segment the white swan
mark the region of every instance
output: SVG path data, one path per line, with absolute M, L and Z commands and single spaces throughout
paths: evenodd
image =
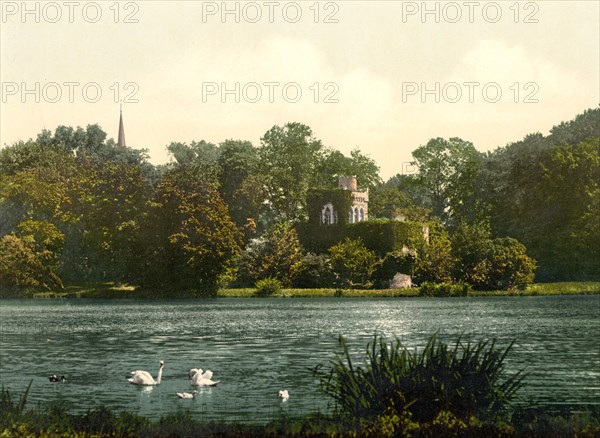
M 157 385 L 161 383 L 162 374 L 164 365 L 164 361 L 161 360 L 160 363 L 158 375 L 156 381 L 148 372 L 140 370 L 133 371 L 131 372 L 132 376 L 131 378 L 128 378 L 128 381 L 133 384 L 142 385 Z
M 278 395 L 278 397 L 282 399 L 282 401 L 287 401 L 289 398 L 289 394 L 287 389 L 283 389 L 285 390 L 279 390 Z
M 176 394 L 179 398 L 186 399 L 193 399 L 198 392 L 198 391 L 195 390 L 191 392 L 193 393 L 182 392 L 184 393 L 176 393 Z
M 211 380 L 213 375 L 213 373 L 209 370 L 205 371 L 204 373 L 202 369 L 191 369 L 189 374 L 191 379 L 191 386 L 216 386 L 221 381 L 215 381 Z

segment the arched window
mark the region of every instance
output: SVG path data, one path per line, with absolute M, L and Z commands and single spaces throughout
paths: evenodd
M 364 209 L 362 208 L 360 208 L 360 220 L 361 222 L 365 220 L 364 217 Z
M 322 224 L 329 225 L 335 223 L 335 214 L 332 203 L 329 203 L 324 206 L 322 210 L 321 221 Z
M 354 221 L 355 223 L 359 222 L 359 211 L 357 206 L 354 210 Z
M 331 212 L 329 208 L 327 207 L 326 206 L 323 219 L 323 223 L 327 225 L 331 224 Z

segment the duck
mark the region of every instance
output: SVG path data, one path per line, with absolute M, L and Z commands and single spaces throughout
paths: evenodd
M 132 377 L 127 379 L 132 384 L 148 386 L 153 385 L 160 385 L 164 366 L 164 362 L 162 359 L 159 363 L 159 369 L 158 374 L 156 380 L 146 371 L 139 370 L 131 371 Z
M 55 374 L 53 374 L 49 376 L 49 381 L 52 382 L 59 382 L 64 383 L 66 380 L 65 376 L 61 376 L 59 377 Z

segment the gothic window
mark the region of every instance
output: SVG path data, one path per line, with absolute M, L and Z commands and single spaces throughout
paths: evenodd
M 353 223 L 353 209 L 351 208 L 349 212 L 349 223 Z
M 322 214 L 321 219 L 322 224 L 328 225 L 336 223 L 336 216 L 333 207 L 331 203 L 327 203 L 322 210 Z
M 354 211 L 354 221 L 355 223 L 359 222 L 359 211 L 357 206 Z
M 364 215 L 364 210 L 362 207 L 360 210 L 360 220 L 361 222 L 365 220 Z

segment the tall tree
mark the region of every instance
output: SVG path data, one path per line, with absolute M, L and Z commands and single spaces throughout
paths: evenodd
M 231 217 L 239 227 L 244 227 L 247 237 L 251 236 L 255 230 L 252 225 L 261 222 L 262 205 L 266 199 L 265 177 L 259 173 L 259 162 L 258 151 L 249 141 L 233 140 L 227 140 L 220 144 L 218 163 L 219 192 L 228 206 Z
M 474 191 L 474 183 L 480 163 L 479 155 L 472 143 L 463 140 L 459 138 L 452 138 L 448 140 L 441 138 L 431 139 L 426 145 L 418 147 L 413 153 L 414 163 L 418 168 L 418 180 L 429 193 L 432 205 L 427 206 L 432 209 L 432 214 L 442 219 L 447 223 L 457 219 L 468 210 Z
M 224 277 L 231 274 L 235 259 L 239 253 L 240 233 L 228 214 L 227 208 L 220 196 L 212 177 L 205 174 L 196 166 L 189 165 L 179 167 L 169 172 L 157 188 L 140 231 L 140 244 L 142 248 L 139 269 L 142 284 L 149 287 L 170 290 L 195 290 L 213 294 Z
M 323 147 L 320 140 L 315 139 L 312 131 L 308 126 L 298 123 L 288 123 L 282 127 L 275 126 L 265 133 L 261 140 L 262 146 L 259 151 L 260 161 L 260 171 L 265 176 L 268 198 L 276 214 L 283 219 L 292 220 L 306 219 L 306 195 L 314 180 L 314 176 L 322 153 Z

